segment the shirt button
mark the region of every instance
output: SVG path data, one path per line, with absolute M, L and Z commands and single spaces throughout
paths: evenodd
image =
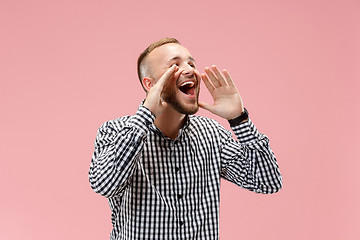
M 185 222 L 181 221 L 179 222 L 180 226 L 184 225 L 184 223 Z
M 178 173 L 180 169 L 178 168 L 180 167 L 175 167 L 175 172 Z
M 184 196 L 182 194 L 178 194 L 178 199 L 180 199 Z

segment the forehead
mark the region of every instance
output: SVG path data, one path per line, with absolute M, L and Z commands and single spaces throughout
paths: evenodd
M 184 60 L 191 58 L 191 54 L 190 53 L 186 48 L 181 45 L 174 43 L 169 43 L 156 48 L 151 52 L 150 52 L 148 56 L 148 60 L 150 60 L 150 62 L 156 61 L 158 63 L 165 63 L 175 57 L 178 57 Z

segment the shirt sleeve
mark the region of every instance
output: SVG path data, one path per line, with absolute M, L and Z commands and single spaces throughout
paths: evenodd
M 89 173 L 89 181 L 92 188 L 95 192 L 107 197 L 111 197 L 118 194 L 125 189 L 130 178 L 133 174 L 136 167 L 136 161 L 141 153 L 143 146 L 143 140 L 147 137 L 148 127 L 155 120 L 155 116 L 145 106 L 140 106 L 135 114 L 125 121 L 115 120 L 106 122 L 99 128 L 95 142 L 95 149 L 91 161 Z
M 226 179 L 244 188 L 255 192 L 268 194 L 278 192 L 282 187 L 282 177 L 274 154 L 269 145 L 269 140 L 266 135 L 259 133 L 258 131 L 250 119 L 247 121 L 232 127 L 232 129 L 237 139 L 237 140 L 232 137 L 232 133 L 220 127 L 220 133 L 222 141 L 221 158 L 221 176 Z

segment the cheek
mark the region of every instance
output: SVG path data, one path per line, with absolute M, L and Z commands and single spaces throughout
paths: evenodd
M 164 88 L 165 90 L 165 88 L 168 89 L 176 90 L 177 88 L 176 82 L 175 79 L 169 79 L 165 85 Z
M 175 93 L 176 89 L 174 89 L 174 86 L 168 82 L 163 88 L 163 92 L 165 92 L 165 93 L 173 95 Z

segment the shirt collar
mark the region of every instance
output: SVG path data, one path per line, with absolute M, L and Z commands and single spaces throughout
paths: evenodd
M 187 114 L 186 116 L 185 122 L 183 126 L 183 127 L 179 129 L 179 132 L 177 138 L 174 140 L 179 140 L 186 132 L 186 131 L 190 124 L 190 118 Z M 167 137 L 162 133 L 160 129 L 158 129 L 154 123 L 153 123 L 149 126 L 151 130 L 161 135 L 165 138 L 169 138 Z

